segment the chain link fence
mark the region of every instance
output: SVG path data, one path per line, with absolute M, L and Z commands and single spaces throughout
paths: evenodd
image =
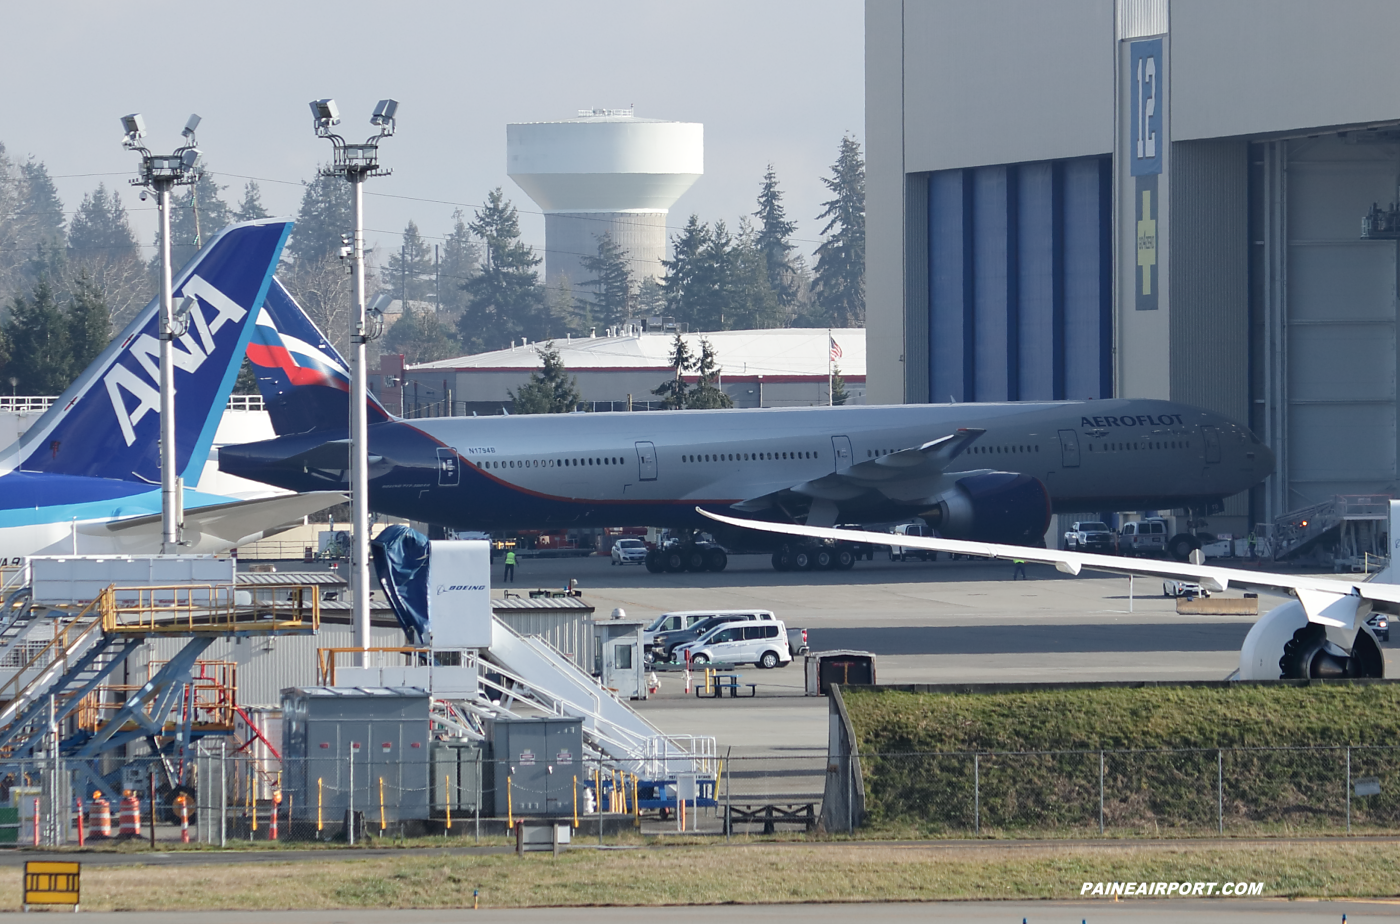
M 719 759 L 710 773 L 648 781 L 611 762 L 589 759 L 539 775 L 495 764 L 476 749 L 464 749 L 449 761 L 438 755 L 391 761 L 378 754 L 331 755 L 299 761 L 250 756 L 220 742 L 202 744 L 185 758 L 140 758 L 100 767 L 44 757 L 0 766 L 0 844 L 70 845 L 101 838 L 105 813 L 111 838 L 149 837 L 154 814 L 158 842 L 188 840 L 209 845 L 277 841 L 361 842 L 383 838 L 432 837 L 500 838 L 513 820 L 549 817 L 576 827 L 575 837 L 600 838 L 685 832 L 718 836 L 815 833 L 821 831 L 823 803 L 839 779 L 837 829 L 849 817 L 865 835 L 944 837 L 1121 837 L 1388 833 L 1400 830 L 1400 746 L 860 754 L 856 759 L 858 796 L 842 802 L 849 761 L 819 752 Z
M 1028 836 L 1200 836 L 1234 834 L 1333 834 L 1364 829 L 1369 833 L 1400 829 L 1400 747 L 1325 747 L 950 753 L 865 754 L 858 758 L 865 788 L 864 827 L 875 829 L 912 826 L 928 836 L 1007 835 Z

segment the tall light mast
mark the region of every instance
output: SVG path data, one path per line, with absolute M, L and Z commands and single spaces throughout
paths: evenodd
M 365 652 L 371 642 L 370 615 L 366 342 L 378 337 L 383 329 L 370 330 L 367 325 L 364 280 L 363 185 L 367 177 L 389 175 L 392 171 L 378 167 L 378 143 L 395 132 L 398 101 L 390 99 L 379 100 L 370 121 L 379 130 L 362 144 L 350 144 L 330 130 L 340 122 L 335 100 L 328 98 L 310 102 L 316 136 L 331 140 L 334 152 L 332 163 L 321 170 L 323 176 L 342 176 L 351 184 L 354 207 L 354 226 L 350 250 L 353 291 L 352 328 L 350 338 L 351 389 L 350 400 L 351 508 L 352 536 L 350 585 L 352 594 L 354 646 L 361 651 L 357 658 L 359 665 L 367 665 Z
M 172 294 L 170 192 L 174 186 L 195 184 L 200 174 L 200 155 L 194 135 L 201 119 L 196 113 L 190 116 L 182 133 L 186 143 L 170 155 L 154 155 L 140 143 L 147 131 L 140 112 L 122 117 L 125 148 L 138 152 L 142 158 L 141 175 L 130 183 L 154 191 L 157 200 L 160 228 L 159 242 L 161 260 L 159 329 L 160 357 L 160 452 L 162 519 L 162 553 L 171 554 L 179 551 L 183 521 L 182 480 L 177 473 L 173 349 L 173 339 L 184 332 L 177 329 Z

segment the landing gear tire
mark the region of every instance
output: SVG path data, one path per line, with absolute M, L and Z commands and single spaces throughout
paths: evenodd
M 776 668 L 780 660 L 778 654 L 772 651 L 768 651 L 763 654 L 759 662 L 759 666 L 763 669 L 771 669 Z
M 693 548 L 683 553 L 684 559 L 685 570 L 692 572 L 700 572 L 706 570 L 707 566 L 707 557 L 704 549 Z
M 713 572 L 723 572 L 727 566 L 727 554 L 723 549 L 715 548 L 709 550 L 706 556 L 706 569 Z
M 811 571 L 815 563 L 813 554 L 811 550 L 805 548 L 801 548 L 794 551 L 792 555 L 792 564 L 793 570 L 802 571 Z
M 665 570 L 670 573 L 679 573 L 685 570 L 686 562 L 685 558 L 680 551 L 664 552 L 662 558 Z
M 853 568 L 856 561 L 855 553 L 851 549 L 845 548 L 839 548 L 835 554 L 836 560 L 835 565 L 838 570 L 849 570 Z
M 666 570 L 665 564 L 659 551 L 654 549 L 648 551 L 645 560 L 645 566 L 648 572 L 655 574 L 660 573 Z
M 772 566 L 775 571 L 781 572 L 785 572 L 792 569 L 792 557 L 790 549 L 785 546 L 776 550 L 772 554 Z
M 1193 536 L 1189 534 L 1179 534 L 1171 539 L 1168 547 L 1168 551 L 1171 557 L 1179 561 L 1189 561 L 1190 553 L 1200 547 L 1199 541 Z
M 824 571 L 831 570 L 835 567 L 835 554 L 831 549 L 825 548 L 818 548 L 813 555 L 815 569 Z

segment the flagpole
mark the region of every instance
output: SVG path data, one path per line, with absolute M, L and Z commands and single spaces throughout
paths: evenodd
M 826 407 L 832 407 L 837 405 L 832 399 L 832 329 L 826 328 Z

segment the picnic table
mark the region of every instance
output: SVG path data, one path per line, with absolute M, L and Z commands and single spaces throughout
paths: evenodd
M 728 690 L 731 698 L 737 698 L 739 694 L 739 686 L 747 686 L 750 690 L 749 697 L 756 696 L 756 683 L 741 684 L 740 675 L 731 673 L 715 673 L 707 670 L 704 682 L 696 685 L 695 691 L 697 698 L 706 695 L 716 698 L 722 698 L 724 691 Z

